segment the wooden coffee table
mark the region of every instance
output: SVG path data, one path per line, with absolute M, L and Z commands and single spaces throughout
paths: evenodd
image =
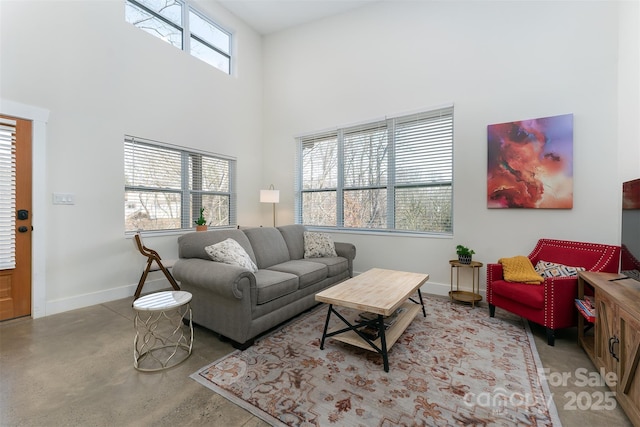
M 375 351 L 382 355 L 385 372 L 389 372 L 388 351 L 403 333 L 420 310 L 426 315 L 420 288 L 429 278 L 429 274 L 405 272 L 375 268 L 336 285 L 315 295 L 316 301 L 329 303 L 320 349 L 324 348 L 325 339 L 330 337 L 368 350 Z M 338 306 L 352 308 L 377 315 L 371 320 L 350 322 L 333 307 Z M 327 331 L 332 312 L 347 326 L 344 328 Z M 398 315 L 394 323 L 385 330 L 384 324 L 385 316 L 390 316 L 402 307 L 404 311 Z M 368 327 L 376 327 L 379 331 L 379 337 L 374 340 L 367 337 L 361 330 Z M 419 302 L 410 297 L 417 291 Z

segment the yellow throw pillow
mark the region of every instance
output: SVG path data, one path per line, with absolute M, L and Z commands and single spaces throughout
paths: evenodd
M 531 262 L 526 256 L 517 256 L 509 258 L 502 258 L 498 261 L 503 267 L 503 273 L 505 281 L 533 284 L 540 284 L 545 280 L 536 271 Z

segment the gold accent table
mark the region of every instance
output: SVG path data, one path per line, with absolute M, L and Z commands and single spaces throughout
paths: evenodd
M 325 339 L 330 337 L 367 350 L 375 351 L 383 357 L 384 372 L 389 372 L 388 351 L 399 338 L 420 310 L 426 315 L 420 288 L 429 278 L 429 274 L 415 273 L 374 268 L 320 292 L 315 297 L 316 301 L 329 304 L 323 335 L 321 340 L 320 349 L 324 348 Z M 359 321 L 354 324 L 345 319 L 339 312 L 335 310 L 334 306 L 351 308 L 378 315 L 370 321 Z M 327 332 L 330 318 L 334 313 L 347 327 Z M 400 306 L 405 309 L 397 318 L 394 323 L 385 330 L 384 317 L 392 315 Z M 367 326 L 379 328 L 379 337 L 373 341 L 360 331 Z M 415 301 L 411 297 L 417 290 L 419 302 Z
M 450 260 L 449 263 L 451 267 L 451 280 L 449 296 L 451 300 L 462 302 L 471 303 L 472 307 L 475 307 L 475 303 L 481 301 L 482 297 L 479 293 L 479 284 L 480 268 L 484 265 L 481 262 L 473 261 L 469 264 L 464 264 L 456 260 Z M 459 289 L 459 282 L 460 268 L 472 268 L 472 288 L 471 292 L 462 290 Z M 454 288 L 454 268 L 456 272 L 455 291 Z

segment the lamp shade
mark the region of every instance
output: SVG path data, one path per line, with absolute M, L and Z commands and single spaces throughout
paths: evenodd
M 260 190 L 260 202 L 265 203 L 279 203 L 279 190 L 274 190 L 270 189 L 268 190 Z

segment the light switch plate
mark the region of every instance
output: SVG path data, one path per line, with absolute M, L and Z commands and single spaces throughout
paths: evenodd
M 62 205 L 74 205 L 75 203 L 75 195 L 71 193 L 53 193 L 53 204 Z

